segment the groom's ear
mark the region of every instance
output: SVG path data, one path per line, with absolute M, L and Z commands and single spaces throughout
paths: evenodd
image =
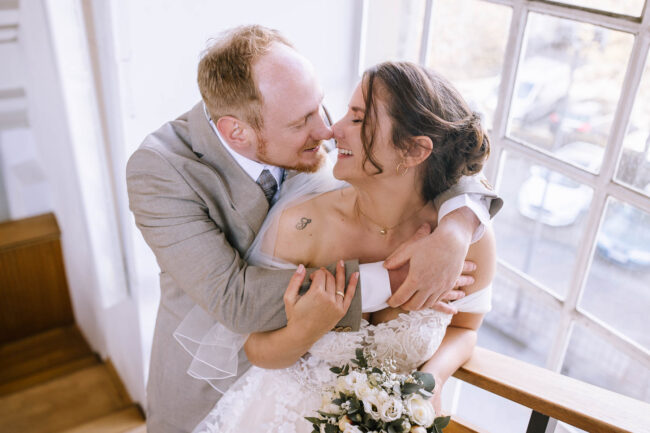
M 407 167 L 414 167 L 420 164 L 428 158 L 432 152 L 433 146 L 432 140 L 426 136 L 417 136 L 410 139 L 412 144 L 408 150 L 404 151 L 404 156 L 403 154 L 404 162 Z
M 234 150 L 245 153 L 251 147 L 250 132 L 250 127 L 244 122 L 232 116 L 221 116 L 216 123 L 216 127 L 220 134 Z

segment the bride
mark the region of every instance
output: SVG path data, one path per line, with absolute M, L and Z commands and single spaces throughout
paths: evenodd
M 282 329 L 240 337 L 248 358 L 254 365 L 230 387 L 206 418 L 195 428 L 195 432 L 312 432 L 312 425 L 303 417 L 313 416 L 322 404 L 321 390 L 336 377 L 328 368 L 347 363 L 355 354 L 355 349 L 363 344 L 379 359 L 393 359 L 401 373 L 419 369 L 433 374 L 436 382 L 433 403 L 437 413 L 440 408 L 440 389 L 450 375 L 471 356 L 483 315 L 490 309 L 491 282 L 495 264 L 494 236 L 490 230 L 469 249 L 467 259 L 477 264 L 473 285 L 466 288 L 467 297 L 453 303 L 460 313 L 453 316 L 432 310 L 408 312 L 390 308 L 365 316 L 358 332 L 327 332 L 318 340 L 305 344 L 301 334 L 310 319 L 301 315 L 300 302 L 316 302 L 321 299 L 337 302 L 346 310 L 356 286 L 358 275 L 353 275 L 346 290 L 342 262 L 334 276 L 323 268 L 312 277 L 321 282 L 318 293 L 299 296 L 297 290 L 305 275 L 303 266 L 320 267 L 340 259 L 359 258 L 361 262 L 382 261 L 419 230 L 434 228 L 438 217 L 432 199 L 464 175 L 478 174 L 489 152 L 489 142 L 476 116 L 449 82 L 435 73 L 415 64 L 387 62 L 367 70 L 352 96 L 347 114 L 332 127 L 338 150 L 332 178 L 331 162 L 315 175 L 298 175 L 284 182 L 280 200 L 274 205 L 249 253 L 249 262 L 265 266 L 298 268 L 285 296 L 288 325 Z M 333 316 L 330 324 L 318 324 L 331 330 L 342 316 Z

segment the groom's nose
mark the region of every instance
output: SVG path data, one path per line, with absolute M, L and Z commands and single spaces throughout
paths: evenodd
M 312 132 L 312 138 L 317 141 L 322 140 L 328 140 L 333 137 L 333 133 L 331 128 L 326 120 L 320 116 L 318 116 L 318 123 L 315 128 Z

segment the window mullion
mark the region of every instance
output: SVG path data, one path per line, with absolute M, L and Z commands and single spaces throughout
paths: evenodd
M 498 274 L 513 282 L 533 296 L 540 300 L 546 305 L 556 310 L 561 310 L 563 306 L 562 300 L 556 295 L 539 283 L 533 280 L 523 272 L 514 267 L 501 259 L 497 259 L 497 266 Z
M 623 83 L 618 105 L 612 124 L 612 128 L 609 135 L 599 178 L 599 186 L 604 188 L 608 184 L 613 181 L 620 158 L 622 155 L 623 142 L 627 129 L 629 118 L 633 108 L 635 98 L 641 81 L 650 43 L 650 37 L 644 33 L 636 37 L 633 46 L 629 63 Z
M 596 321 L 590 320 L 585 320 L 586 316 L 576 309 L 584 290 L 593 258 L 593 254 L 599 229 L 606 207 L 608 192 L 612 192 L 613 188 L 608 188 L 612 183 L 618 161 L 616 157 L 621 151 L 623 138 L 627 124 L 620 120 L 629 118 L 632 103 L 640 82 L 646 58 L 640 54 L 647 54 L 648 44 L 645 37 L 638 36 L 632 51 L 631 58 L 624 82 L 618 108 L 608 142 L 600 173 L 597 177 L 585 231 L 580 244 L 582 246 L 577 257 L 569 291 L 562 311 L 562 322 L 558 330 L 554 347 L 547 360 L 547 367 L 559 372 L 563 364 L 571 333 L 573 320 L 579 318 L 582 324 L 589 323 L 590 328 L 598 328 L 601 332 L 597 332 L 608 341 L 617 346 L 624 345 L 626 354 L 630 352 L 630 345 L 624 343 L 619 336 L 606 327 L 593 325 Z M 638 359 L 640 354 L 636 349 L 634 357 Z
M 574 316 L 575 322 L 582 325 L 626 355 L 640 363 L 646 368 L 650 369 L 650 351 L 627 337 L 613 329 L 608 325 L 602 322 L 596 318 L 579 311 L 575 311 Z
M 630 17 L 622 15 L 613 14 L 605 11 L 601 12 L 586 10 L 576 6 L 548 3 L 537 1 L 527 1 L 528 11 L 546 14 L 575 21 L 583 22 L 625 32 L 636 34 L 641 31 L 641 23 L 639 18 Z
M 522 155 L 531 161 L 541 163 L 554 171 L 560 172 L 577 181 L 595 189 L 598 187 L 598 176 L 583 169 L 573 165 L 563 160 L 556 158 L 552 153 L 540 150 L 524 144 L 510 138 L 503 138 L 503 144 L 506 149 Z
M 362 77 L 364 71 L 364 67 L 366 51 L 366 43 L 368 24 L 368 20 L 369 0 L 362 0 L 361 7 L 361 14 L 359 35 L 357 57 L 357 78 Z
M 650 201 L 647 196 L 642 193 L 616 183 L 609 183 L 605 189 L 607 194 L 637 207 L 650 214 Z
M 499 89 L 499 95 L 494 117 L 493 131 L 497 141 L 505 137 L 507 125 L 507 119 L 515 84 L 515 80 L 517 67 L 521 53 L 527 17 L 527 10 L 522 4 L 518 4 L 513 7 L 513 13 L 508 40 L 505 51 L 506 55 L 504 60 Z
M 607 195 L 605 189 L 595 189 L 592 198 L 585 230 L 580 243 L 581 247 L 576 258 L 576 263 L 562 311 L 562 322 L 556 335 L 556 345 L 547 360 L 547 368 L 557 371 L 561 369 L 571 332 L 572 320 L 577 310 L 577 306 L 584 289 L 592 261 L 595 242 L 606 205 Z
M 425 9 L 423 26 L 419 58 L 419 63 L 425 67 L 428 63 L 429 50 L 431 38 L 431 29 L 433 14 L 433 0 L 426 0 L 426 4 Z

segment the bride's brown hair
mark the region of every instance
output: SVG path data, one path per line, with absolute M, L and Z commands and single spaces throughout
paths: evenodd
M 434 145 L 431 154 L 419 167 L 422 180 L 422 192 L 424 200 L 432 200 L 439 194 L 458 182 L 462 175 L 472 175 L 480 172 L 490 150 L 489 140 L 481 125 L 480 116 L 473 112 L 451 83 L 435 72 L 410 62 L 385 62 L 370 68 L 363 75 L 362 85 L 365 102 L 365 114 L 361 131 L 361 137 L 365 152 L 365 162 L 369 162 L 382 174 L 383 168 L 373 156 L 374 137 L 376 129 L 377 105 L 374 98 L 379 98 L 385 103 L 391 122 L 391 138 L 396 147 L 406 151 L 418 145 L 412 138 L 419 136 L 428 136 Z

